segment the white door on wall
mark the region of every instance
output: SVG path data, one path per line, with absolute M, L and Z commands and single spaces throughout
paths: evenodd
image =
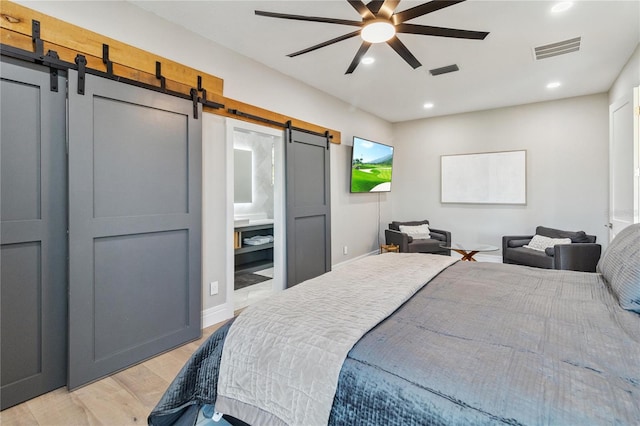
M 639 191 L 639 141 L 640 137 L 638 126 L 638 88 L 634 88 L 634 97 L 628 95 L 610 106 L 610 164 L 609 221 L 608 225 L 610 229 L 609 236 L 611 240 L 616 234 L 626 227 L 639 221 L 638 205 L 640 196 Z

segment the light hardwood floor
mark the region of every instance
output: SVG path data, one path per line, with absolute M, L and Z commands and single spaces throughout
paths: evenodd
M 61 388 L 0 412 L 0 422 L 1 426 L 18 425 L 37 425 L 58 426 L 93 425 L 123 426 L 128 425 L 146 425 L 148 415 L 155 406 L 170 383 L 190 356 L 206 338 L 222 325 L 222 323 L 204 329 L 202 338 L 86 386 L 71 392 Z

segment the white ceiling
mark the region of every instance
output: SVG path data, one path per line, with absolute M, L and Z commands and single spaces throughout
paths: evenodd
M 385 43 L 373 45 L 367 55 L 375 58 L 375 63 L 367 66 L 361 63 L 352 75 L 344 74 L 360 45 L 360 37 L 355 37 L 294 58 L 286 55 L 353 31 L 358 28 L 342 25 L 288 20 L 256 16 L 254 10 L 353 20 L 360 20 L 359 15 L 345 0 L 307 1 L 217 1 L 131 1 L 136 5 L 307 84 L 339 98 L 356 107 L 392 122 L 564 98 L 608 91 L 640 40 L 640 1 L 574 1 L 573 7 L 561 14 L 551 14 L 550 9 L 557 2 L 539 1 L 498 1 L 470 0 L 412 20 L 407 23 L 491 32 L 484 40 L 466 40 L 399 33 L 399 38 L 423 65 L 414 70 Z M 580 51 L 538 61 L 534 60 L 533 47 L 582 36 Z M 428 70 L 456 63 L 461 68 L 458 72 L 431 77 Z M 397 12 L 427 2 L 406 0 L 400 2 Z M 545 88 L 550 81 L 559 81 L 561 86 L 553 90 Z M 435 105 L 430 110 L 422 107 L 428 101 Z

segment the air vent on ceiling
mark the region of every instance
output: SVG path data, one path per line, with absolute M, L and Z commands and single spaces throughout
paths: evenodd
M 534 48 L 535 59 L 539 60 L 556 56 L 578 51 L 580 49 L 581 37 L 577 37 L 571 39 L 537 47 Z
M 447 66 L 429 70 L 430 74 L 433 76 L 435 76 L 447 73 L 454 72 L 459 70 L 457 64 L 454 64 Z

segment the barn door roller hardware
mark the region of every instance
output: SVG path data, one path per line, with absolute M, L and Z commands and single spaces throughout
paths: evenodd
M 109 45 L 105 44 L 103 44 L 103 55 L 102 60 L 106 67 L 106 71 L 108 75 L 113 75 L 113 62 L 110 60 L 109 55 Z
M 50 67 L 50 90 L 54 92 L 58 92 L 58 69 L 54 67 Z M 56 51 L 49 50 L 46 56 L 50 58 L 53 62 L 59 60 L 59 57 Z
M 87 61 L 85 56 L 78 54 L 75 59 L 75 62 L 77 66 L 78 76 L 78 83 L 77 92 L 80 96 L 85 94 L 85 77 L 86 67 Z
M 40 37 L 40 22 L 36 20 L 32 20 L 32 41 L 34 48 L 34 53 L 42 58 L 44 55 L 44 48 L 43 41 Z
M 190 92 L 193 105 L 193 114 L 195 119 L 198 119 L 198 93 L 197 89 L 191 87 Z
M 202 92 L 202 99 L 206 101 L 207 94 L 206 89 L 203 88 L 202 83 L 202 76 L 198 75 L 197 80 L 197 90 L 198 92 Z
M 44 53 L 44 43 L 41 37 L 40 26 L 40 22 L 34 19 L 32 22 L 32 41 L 35 57 L 36 55 L 36 62 L 45 65 L 48 63 L 54 63 L 60 59 L 56 51 L 49 50 L 45 56 Z M 58 92 L 58 69 L 54 66 L 50 66 L 50 90 L 54 92 Z
M 156 61 L 156 78 L 160 81 L 160 85 L 162 89 L 162 90 L 166 90 L 166 79 L 163 75 L 162 77 L 162 72 L 161 68 L 162 68 L 160 61 Z
M 216 109 L 223 109 L 225 105 L 216 102 L 207 100 L 207 91 L 203 88 L 202 83 L 202 77 L 198 75 L 197 82 L 197 89 L 191 89 L 196 90 L 196 94 L 200 91 L 203 95 L 197 99 L 203 106 L 205 106 Z

